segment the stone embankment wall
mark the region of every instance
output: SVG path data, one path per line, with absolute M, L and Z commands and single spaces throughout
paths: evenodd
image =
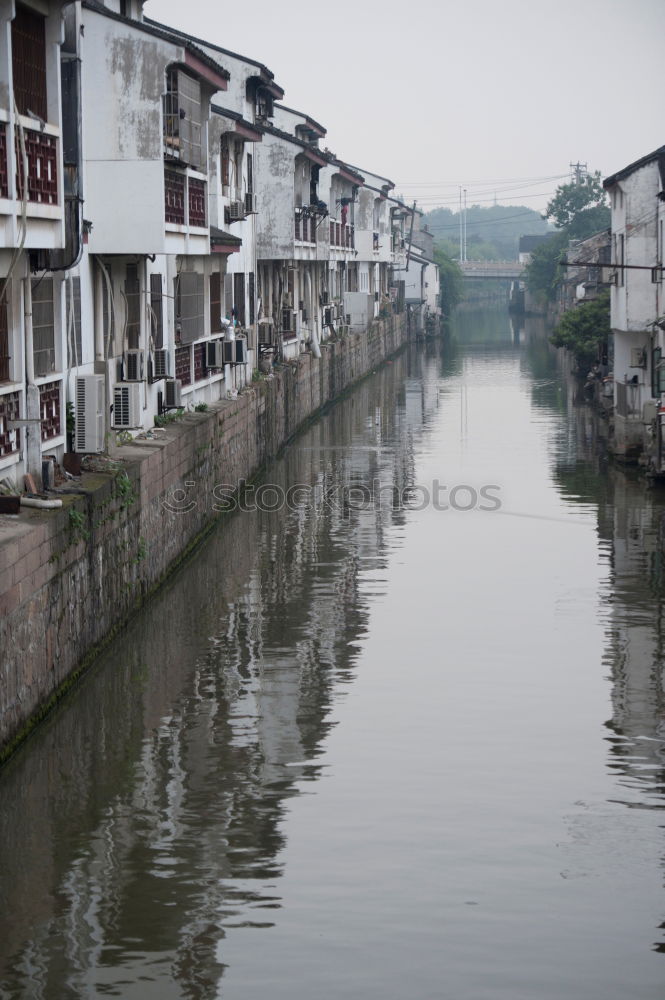
M 216 519 L 214 488 L 222 484 L 233 485 L 256 474 L 312 415 L 403 345 L 407 335 L 403 314 L 373 324 L 367 332 L 324 345 L 320 360 L 307 353 L 278 371 L 274 378 L 254 383 L 236 399 L 223 401 L 204 413 L 191 413 L 166 428 L 163 438 L 132 442 L 118 449 L 119 464 L 111 472 L 84 474 L 80 494 L 65 496 L 62 511 L 22 510 L 18 520 L 0 515 L 0 587 L 0 760 L 4 759 L 73 682 L 96 652 L 128 619 Z

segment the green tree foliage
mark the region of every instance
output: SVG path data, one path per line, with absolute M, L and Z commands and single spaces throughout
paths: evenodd
M 464 277 L 457 263 L 437 244 L 434 249 L 434 258 L 439 268 L 441 308 L 444 316 L 449 316 L 457 305 L 464 297 Z
M 550 338 L 552 344 L 557 347 L 565 347 L 573 353 L 580 369 L 585 371 L 598 360 L 600 347 L 606 343 L 611 333 L 610 314 L 610 292 L 605 292 L 593 301 L 582 304 L 566 312 Z
M 579 183 L 572 182 L 560 185 L 551 201 L 547 205 L 545 217 L 554 222 L 558 229 L 565 229 L 571 239 L 583 239 L 610 226 L 610 211 L 602 184 L 602 174 L 598 171 L 581 177 Z
M 561 276 L 559 265 L 562 256 L 568 244 L 568 237 L 565 231 L 556 232 L 546 241 L 537 246 L 531 254 L 531 258 L 525 269 L 525 279 L 527 287 L 531 292 L 543 295 L 549 302 L 554 299 L 558 282 Z
M 534 251 L 525 271 L 525 281 L 530 292 L 543 295 L 549 301 L 554 299 L 562 272 L 558 265 L 565 249 L 571 239 L 582 240 L 609 227 L 611 216 L 602 185 L 601 172 L 580 176 L 579 183 L 575 182 L 559 185 L 554 196 L 547 205 L 545 217 L 555 223 L 557 230 L 553 237 Z

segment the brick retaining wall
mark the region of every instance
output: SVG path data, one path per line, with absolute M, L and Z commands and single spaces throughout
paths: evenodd
M 213 490 L 219 484 L 234 484 L 251 477 L 270 460 L 308 418 L 401 347 L 407 338 L 403 315 L 375 323 L 367 332 L 323 346 L 321 360 L 307 354 L 281 369 L 273 379 L 256 382 L 235 400 L 222 401 L 204 413 L 189 413 L 167 428 L 163 439 L 135 441 L 119 449 L 120 471 L 89 474 L 83 477 L 82 495 L 65 497 L 62 511 L 48 512 L 23 509 L 17 521 L 0 514 L 0 760 L 6 757 L 76 678 L 99 646 L 119 629 L 216 519 Z M 173 509 L 189 508 L 186 514 L 170 511 L 164 501 Z

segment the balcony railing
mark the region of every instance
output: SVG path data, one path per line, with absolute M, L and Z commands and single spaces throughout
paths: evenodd
M 355 237 L 354 226 L 338 222 L 330 221 L 330 246 L 345 249 L 355 249 Z
M 206 183 L 198 178 L 188 177 L 189 224 L 191 226 L 206 227 Z
M 42 132 L 24 128 L 23 130 L 28 167 L 27 190 L 27 200 L 31 203 L 50 205 L 58 205 L 57 158 L 57 137 Z M 16 186 L 18 200 L 22 199 L 24 190 L 23 165 L 18 134 L 15 141 L 17 169 Z
M 164 176 L 165 210 L 165 219 L 166 223 L 185 225 L 185 193 L 186 181 L 184 173 L 177 171 L 165 169 Z
M 308 243 L 316 243 L 317 235 L 317 219 L 315 215 L 306 214 L 301 210 L 296 210 L 294 224 L 295 240 Z
M 188 222 L 189 226 L 206 227 L 207 223 L 206 203 L 207 199 L 207 190 L 205 181 L 194 177 L 188 176 L 183 172 L 166 167 L 164 173 L 164 195 L 165 217 L 166 224 L 184 225 Z
M 0 395 L 0 459 L 20 451 L 20 428 L 11 429 L 9 425 L 11 421 L 17 421 L 20 416 L 20 397 L 18 392 L 11 392 Z
M 61 388 L 63 384 L 59 381 L 42 384 L 39 388 L 41 417 L 41 440 L 45 441 L 60 436 L 62 432 L 61 419 Z

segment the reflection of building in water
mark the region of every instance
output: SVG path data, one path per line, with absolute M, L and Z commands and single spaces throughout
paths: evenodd
M 663 791 L 665 779 L 665 708 L 663 681 L 664 662 L 663 657 L 664 622 L 663 531 L 665 508 L 658 494 L 645 492 L 643 483 L 633 481 L 618 473 L 614 475 L 612 551 L 613 579 L 608 660 L 611 672 L 613 716 L 608 725 L 613 734 L 611 741 L 614 763 L 621 771 L 627 805 L 664 807 Z
M 665 804 L 665 679 L 664 674 L 665 600 L 665 496 L 662 491 L 646 489 L 644 479 L 633 472 L 608 467 L 598 440 L 606 428 L 603 419 L 593 414 L 590 407 L 570 405 L 562 439 L 557 442 L 556 484 L 563 498 L 570 503 L 593 506 L 598 512 L 599 547 L 609 566 L 605 623 L 606 641 L 605 664 L 611 683 L 612 717 L 607 721 L 608 765 L 618 792 L 611 802 L 636 810 L 664 810 Z M 611 825 L 603 817 L 591 836 L 610 836 Z M 653 949 L 665 952 L 665 937 L 661 934 Z M 593 823 L 595 814 L 588 812 L 586 822 Z M 586 821 L 576 818 L 575 830 Z
M 437 398 L 424 388 L 416 406 L 418 375 L 410 380 L 407 397 L 400 396 L 407 367 L 422 364 L 405 355 L 364 384 L 294 443 L 268 473 L 276 485 L 303 483 L 311 490 L 297 508 L 230 515 L 224 529 L 210 537 L 192 562 L 158 596 L 107 653 L 93 673 L 1 777 L 0 840 L 0 903 L 13 916 L 0 941 L 0 986 L 13 995 L 40 997 L 121 993 L 124 998 L 141 997 L 141 976 L 155 988 L 176 981 L 181 995 L 196 998 L 215 994 L 222 974 L 225 925 L 270 925 L 271 908 L 278 906 L 282 817 L 287 799 L 298 792 L 299 782 L 316 779 L 333 696 L 353 678 L 354 647 L 367 630 L 367 610 L 360 584 L 363 572 L 387 565 L 390 525 L 401 516 L 387 504 L 358 509 L 340 501 L 340 487 L 377 482 L 389 491 L 413 480 L 413 440 L 423 433 Z M 436 368 L 438 357 L 421 362 Z

